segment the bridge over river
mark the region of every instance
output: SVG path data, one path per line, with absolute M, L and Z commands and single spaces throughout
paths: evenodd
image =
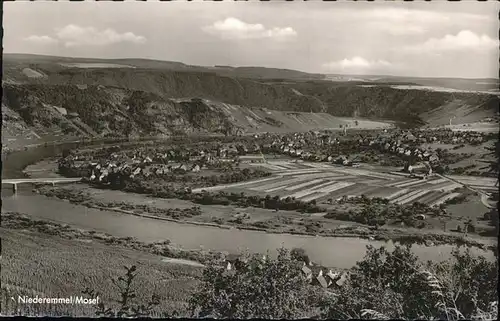
M 21 184 L 52 184 L 52 185 L 68 183 L 72 183 L 81 181 L 81 178 L 24 178 L 20 179 L 6 179 L 2 180 L 2 185 L 10 185 L 13 187 L 13 191 L 17 193 L 18 185 Z

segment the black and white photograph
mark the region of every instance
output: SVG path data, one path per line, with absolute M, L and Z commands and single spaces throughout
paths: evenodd
M 499 139 L 499 2 L 397 1 L 126 1 L 3 1 L 1 211 L 0 240 L 0 316 L 57 317 L 260 319 L 498 320 Z

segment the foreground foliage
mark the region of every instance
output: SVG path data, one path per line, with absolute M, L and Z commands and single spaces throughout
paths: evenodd
M 223 266 L 215 264 L 206 268 L 201 286 L 191 299 L 190 304 L 196 316 L 209 316 L 217 318 L 294 318 L 313 317 L 340 319 L 358 318 L 367 319 L 415 319 L 419 318 L 455 320 L 462 319 L 496 319 L 497 291 L 496 287 L 498 266 L 482 257 L 474 257 L 469 250 L 464 251 L 458 248 L 452 253 L 452 258 L 442 263 L 421 263 L 412 251 L 410 246 L 397 246 L 392 253 L 383 247 L 378 249 L 369 246 L 366 256 L 351 269 L 349 279 L 343 286 L 333 290 L 324 290 L 319 287 L 312 288 L 301 272 L 301 265 L 298 259 L 305 256 L 294 254 L 292 257 L 286 249 L 280 249 L 277 259 L 263 261 L 256 257 L 241 263 L 239 268 L 229 271 Z
M 205 269 L 203 277 L 204 283 L 192 297 L 190 301 L 190 306 L 195 317 L 230 318 L 277 318 L 284 319 L 301 318 L 310 316 L 312 304 L 315 300 L 315 293 L 301 274 L 299 261 L 294 261 L 287 250 L 279 249 L 277 260 L 263 259 L 255 255 L 250 257 L 245 263 L 240 261 L 240 265 L 228 271 L 224 265 L 216 264 L 210 265 Z
M 436 318 L 451 320 L 467 318 L 473 318 L 478 312 L 489 310 L 491 304 L 497 300 L 496 282 L 498 268 L 496 264 L 489 262 L 483 257 L 474 257 L 469 250 L 463 251 L 457 248 L 453 251 L 451 259 L 441 263 L 428 262 L 424 264 L 420 262 L 409 246 L 403 247 L 397 246 L 392 253 L 383 248 L 369 247 L 365 258 L 352 269 L 352 276 L 346 286 L 341 289 L 335 299 L 323 302 L 324 310 L 324 316 L 330 318 L 358 318 L 365 317 L 390 319 L 394 318 L 415 319 L 419 318 L 430 319 Z

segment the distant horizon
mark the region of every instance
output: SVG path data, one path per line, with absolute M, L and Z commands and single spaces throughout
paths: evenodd
M 292 2 L 274 1 L 222 2 L 216 3 L 204 1 L 178 2 L 124 2 L 119 4 L 108 2 L 4 2 L 3 25 L 4 29 L 3 46 L 5 52 L 20 53 L 36 53 L 52 56 L 81 57 L 102 57 L 97 59 L 122 59 L 131 58 L 183 62 L 190 65 L 203 66 L 227 65 L 244 67 L 249 66 L 294 70 L 314 74 L 332 74 L 357 76 L 372 75 L 385 75 L 397 77 L 471 79 L 497 79 L 499 67 L 499 35 L 498 20 L 499 2 L 391 2 L 386 1 L 370 2 Z
M 387 77 L 404 78 L 427 79 L 452 79 L 475 80 L 489 80 L 500 81 L 500 79 L 488 77 L 478 78 L 454 77 L 442 76 L 438 77 L 426 76 L 399 75 L 385 74 L 370 74 L 328 73 L 324 73 L 310 72 L 297 69 L 264 66 L 252 65 L 225 65 L 221 64 L 213 65 L 201 65 L 191 64 L 181 61 L 169 60 L 158 58 L 130 57 L 122 58 L 118 57 L 114 58 L 90 57 L 74 56 L 51 55 L 34 53 L 12 52 L 5 52 L 4 50 L 3 54 L 12 55 L 28 55 L 45 57 L 71 59 L 78 59 L 85 60 L 83 59 L 104 60 L 142 60 L 177 63 L 193 67 L 216 68 L 230 67 L 231 68 L 257 68 L 274 69 L 294 71 L 312 75 L 337 76 L 362 77 L 380 77 L 382 78 Z

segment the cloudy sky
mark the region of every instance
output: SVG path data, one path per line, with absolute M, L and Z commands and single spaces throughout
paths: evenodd
M 500 5 L 496 2 L 451 2 L 437 1 L 417 3 L 391 3 L 375 2 L 369 3 L 287 2 L 277 1 L 264 3 L 254 2 L 131 2 L 127 3 L 95 2 L 19 2 L 4 2 L 4 53 L 32 53 L 63 56 L 109 58 L 147 58 L 176 61 L 197 65 L 259 66 L 295 69 L 310 72 L 352 74 L 377 74 L 433 77 L 498 78 L 498 12 Z

